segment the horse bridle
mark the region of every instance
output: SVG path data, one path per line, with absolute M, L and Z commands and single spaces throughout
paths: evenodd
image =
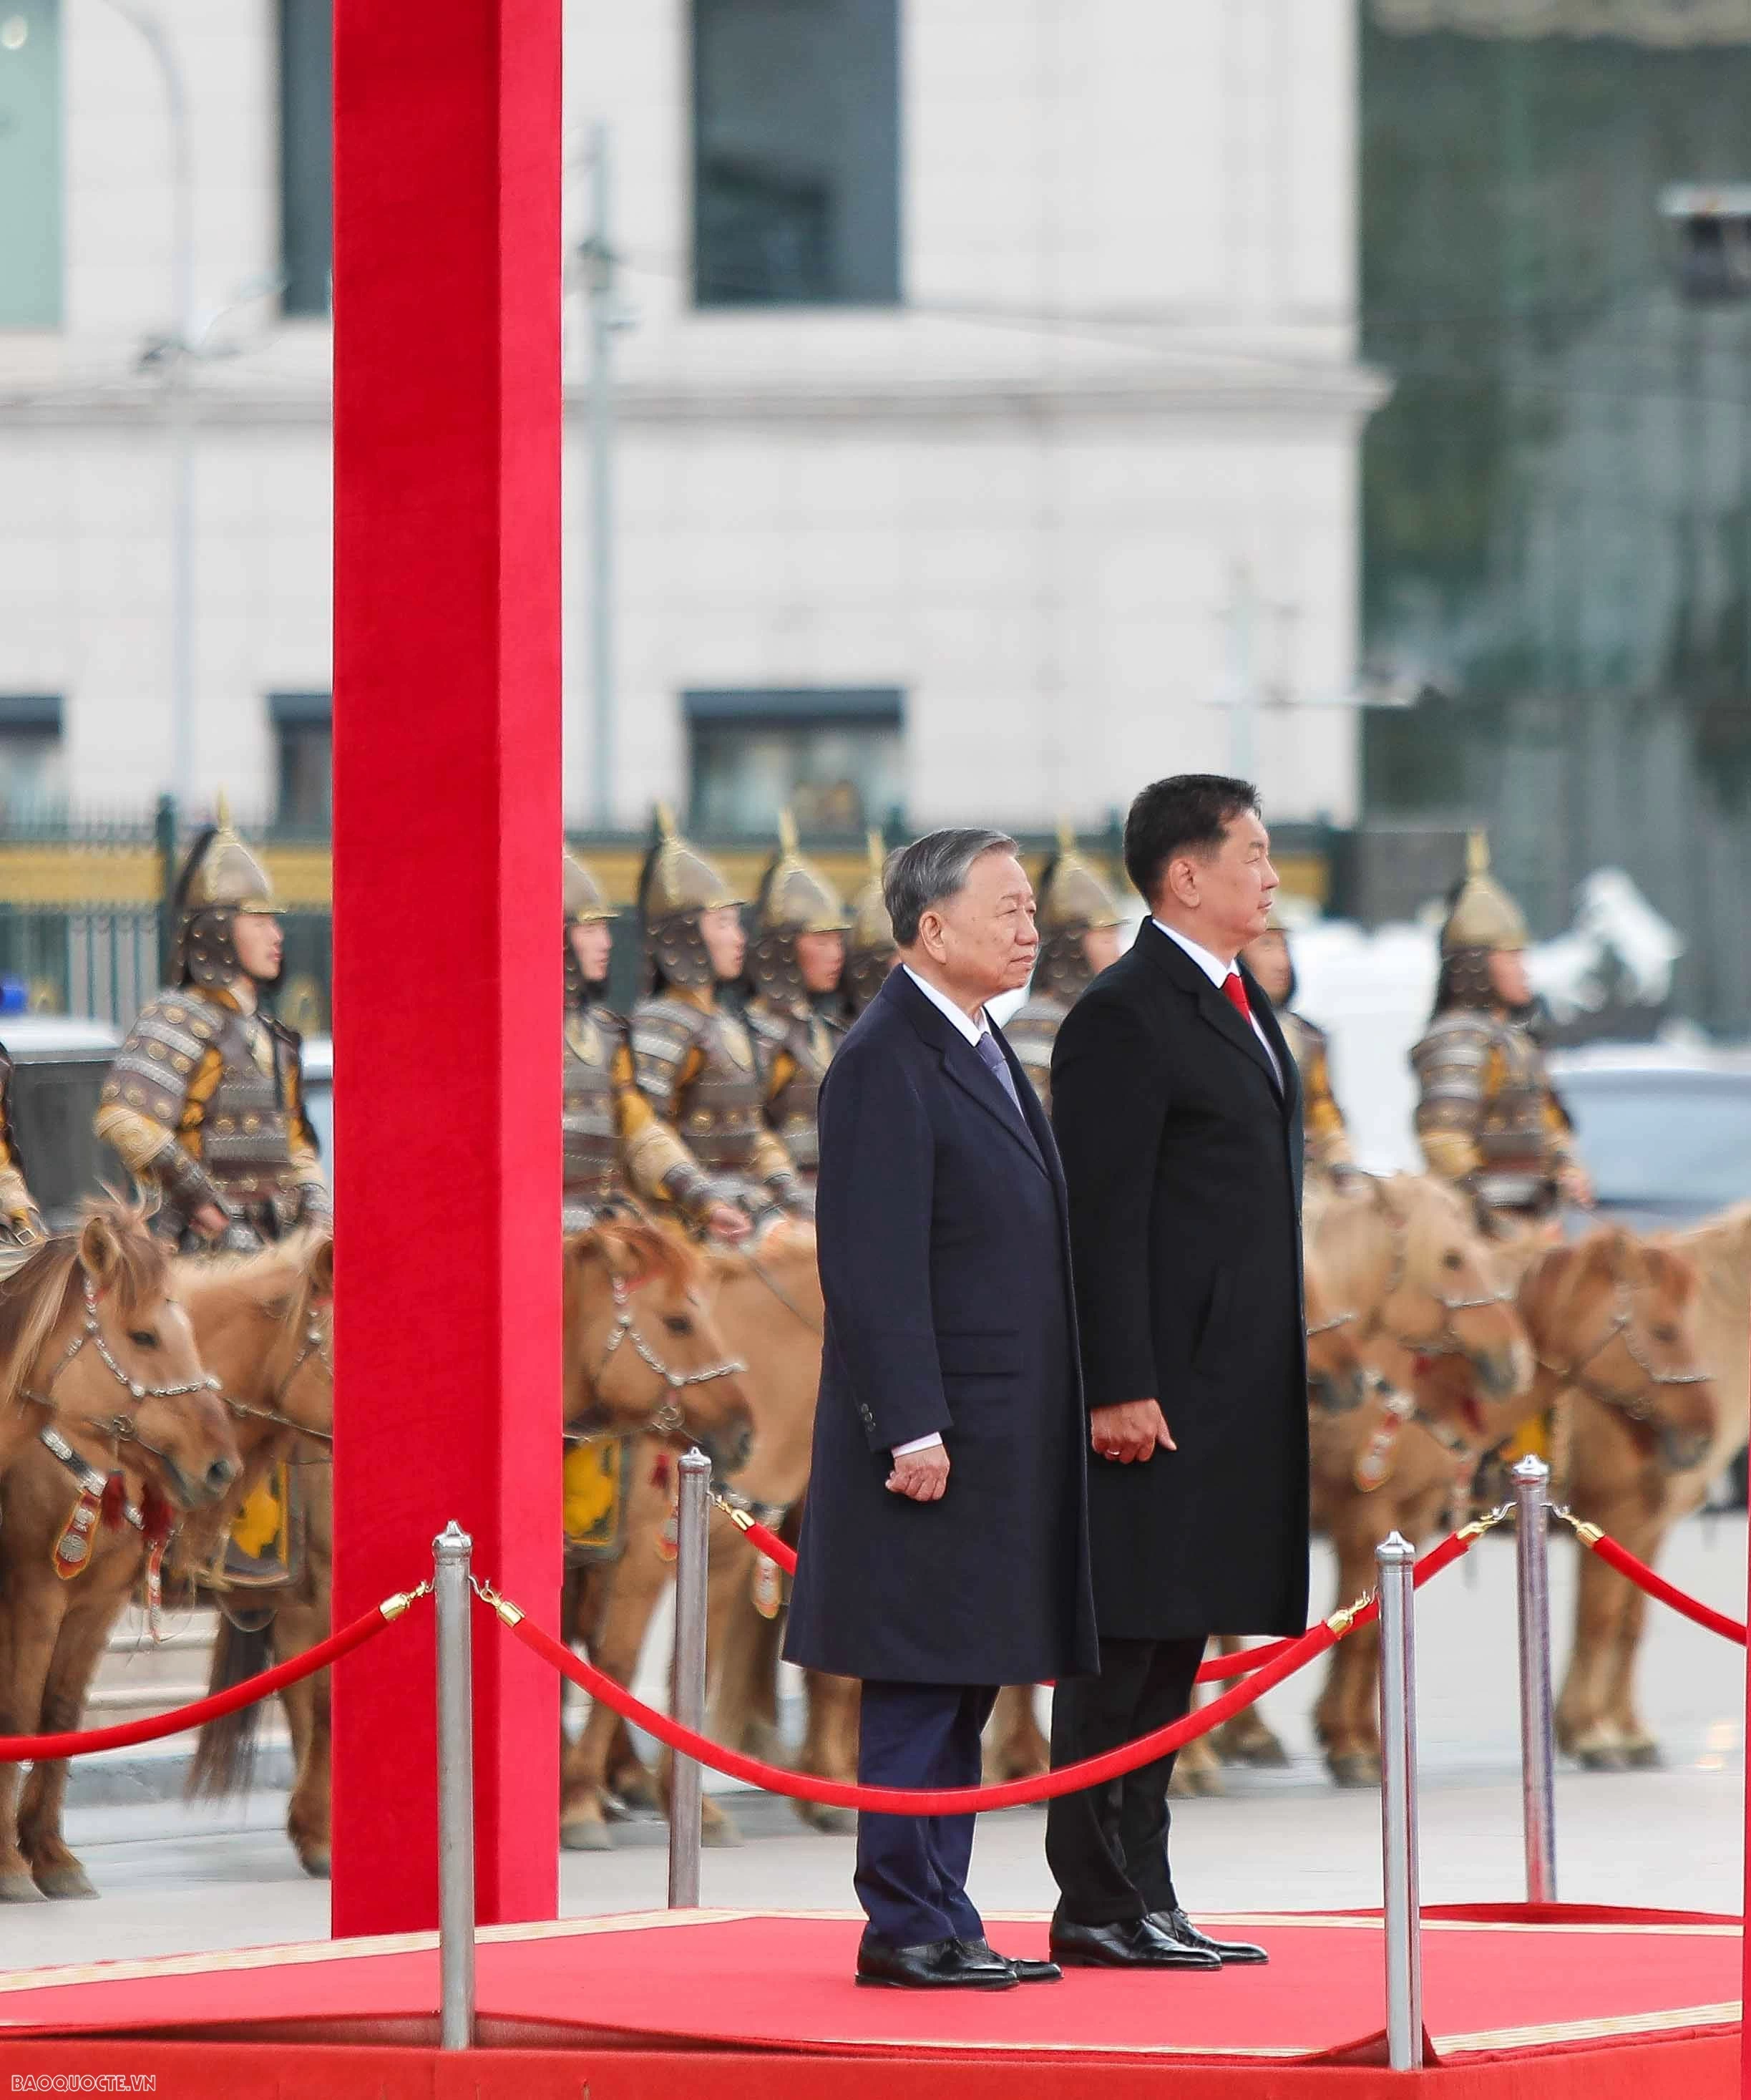
M 20 1388 L 20 1398 L 57 1416 L 65 1412 L 53 1396 L 55 1384 L 84 1348 L 92 1347 L 111 1375 L 137 1401 L 178 1398 L 205 1391 L 220 1393 L 219 1381 L 209 1375 L 188 1382 L 164 1386 L 149 1385 L 135 1378 L 117 1359 L 104 1336 L 97 1312 L 95 1295 L 89 1277 L 82 1279 L 85 1311 L 81 1332 L 67 1345 L 42 1389 Z M 89 1427 L 115 1445 L 118 1458 L 121 1445 L 127 1443 L 174 1467 L 170 1455 L 142 1436 L 132 1414 L 120 1412 L 106 1418 L 87 1418 Z
M 1649 1361 L 1635 1340 L 1632 1285 L 1621 1274 L 1615 1278 L 1612 1322 L 1598 1343 L 1571 1366 L 1563 1367 L 1535 1352 L 1537 1365 L 1559 1379 L 1643 1427 L 1663 1427 L 1654 1397 L 1647 1392 L 1625 1393 L 1606 1387 L 1584 1375 L 1615 1341 L 1621 1340 L 1631 1361 L 1652 1388 L 1692 1387 L 1707 1383 L 1711 1374 L 1703 1369 L 1688 1372 L 1664 1371 Z
M 333 1448 L 334 1434 L 298 1422 L 284 1411 L 282 1404 L 305 1365 L 315 1357 L 320 1361 L 333 1387 L 333 1367 L 327 1351 L 317 1307 L 312 1306 L 309 1310 L 301 1348 L 284 1375 L 277 1382 L 271 1402 L 264 1406 L 243 1401 L 227 1393 L 222 1396 L 225 1407 L 237 1418 L 264 1422 Z
M 623 1343 L 629 1342 L 636 1355 L 661 1381 L 661 1393 L 643 1420 L 610 1413 L 599 1401 L 566 1426 L 566 1441 L 575 1444 L 593 1441 L 604 1435 L 651 1433 L 667 1437 L 683 1432 L 686 1422 L 677 1396 L 686 1389 L 742 1374 L 748 1367 L 743 1360 L 728 1359 L 695 1371 L 678 1374 L 666 1365 L 638 1330 L 630 1303 L 631 1286 L 623 1275 L 611 1276 L 611 1286 L 617 1312 L 612 1331 L 590 1383 L 597 1393 L 611 1362 Z
M 793 1300 L 761 1264 L 756 1255 L 751 1253 L 744 1257 L 751 1270 L 769 1292 L 811 1333 L 819 1336 L 823 1333 L 823 1326 Z
M 1392 1330 L 1384 1320 L 1384 1309 L 1402 1286 L 1408 1264 L 1409 1227 L 1387 1202 L 1378 1178 L 1369 1174 L 1372 1206 L 1387 1222 L 1391 1241 L 1392 1266 L 1379 1302 L 1381 1310 L 1363 1326 L 1363 1341 L 1379 1334 L 1409 1354 L 1430 1358 L 1471 1354 L 1453 1326 L 1453 1317 L 1461 1312 L 1514 1304 L 1515 1294 L 1506 1288 L 1480 1297 L 1449 1297 L 1437 1290 L 1428 1294 L 1444 1315 L 1440 1326 L 1429 1337 L 1412 1337 Z M 1304 1330 L 1309 1339 L 1363 1321 L 1358 1310 L 1343 1310 Z

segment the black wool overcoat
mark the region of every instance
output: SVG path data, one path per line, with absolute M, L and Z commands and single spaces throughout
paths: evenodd
M 1193 959 L 1148 920 L 1131 950 L 1090 986 L 1061 1026 L 1052 1065 L 1052 1118 L 1066 1179 L 1085 1394 L 1089 1408 L 1153 1396 L 1179 1448 L 1129 1465 L 1090 1456 L 1089 1498 L 1097 1617 L 1103 1637 L 1162 1638 L 1220 1633 L 1290 1635 L 1305 1628 L 1308 1587 L 1308 1445 L 1299 1216 L 1303 1138 L 1297 1069 L 1265 995 L 1242 965 L 1243 982 L 1284 1077 L 1281 1092 L 1255 1032 Z
M 1090 1582 L 1083 1452 L 1087 1431 L 1078 1365 L 1065 1193 L 1049 1125 L 1017 1060 L 1003 1046 L 1027 1120 L 1024 1132 L 997 1079 L 943 1013 L 898 968 L 838 1048 L 820 1092 L 817 1235 L 826 1319 L 812 1462 L 784 1650 L 791 1661 L 859 1679 L 957 1685 L 1025 1683 L 1091 1671 L 1098 1661 Z M 887 1489 L 893 1447 L 937 1431 L 943 1436 L 951 1468 L 942 1499 L 920 1504 Z

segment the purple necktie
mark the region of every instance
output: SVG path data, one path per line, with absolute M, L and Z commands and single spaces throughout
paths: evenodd
M 981 1061 L 1000 1083 L 1012 1108 L 1025 1130 L 1027 1123 L 1010 1070 L 995 1038 L 987 1026 L 978 1037 L 975 1047 Z

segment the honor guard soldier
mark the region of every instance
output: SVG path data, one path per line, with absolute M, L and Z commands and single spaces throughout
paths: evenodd
M 148 1003 L 117 1057 L 104 1088 L 95 1127 L 137 1179 L 160 1193 L 157 1224 L 184 1251 L 254 1251 L 303 1223 L 330 1220 L 331 1202 L 303 1102 L 300 1037 L 262 1008 L 262 995 L 279 977 L 284 947 L 277 905 L 262 866 L 230 827 L 222 807 L 219 823 L 201 833 L 188 855 L 175 889 L 174 984 Z
M 795 1167 L 811 1187 L 818 1162 L 817 1103 L 819 1087 L 835 1048 L 836 1034 L 824 1012 L 844 977 L 849 924 L 840 902 L 818 870 L 799 855 L 795 827 L 787 811 L 779 819 L 779 850 L 761 884 L 749 972 L 753 990 L 745 1012 L 764 1067 L 766 1121 L 780 1138 Z
M 564 980 L 562 1149 L 562 1229 L 568 1233 L 585 1229 L 603 1207 L 628 1193 L 623 1164 L 623 1138 L 629 1127 L 649 1123 L 651 1115 L 635 1092 L 627 1023 L 605 1004 L 614 914 L 594 876 L 568 852 L 563 856 Z
M 0 1044 L 0 1272 L 14 1264 L 44 1233 L 44 1224 L 29 1191 L 15 1134 L 12 1101 L 12 1065 L 3 1046 Z
M 1040 875 L 1037 920 L 1041 944 L 1027 1001 L 1009 1021 L 1005 1033 L 1048 1114 L 1051 1104 L 1051 1062 L 1057 1031 L 1072 1005 L 1096 977 L 1118 959 L 1122 917 L 1114 898 L 1074 848 L 1074 837 L 1067 827 L 1061 827 L 1059 848 Z
M 1270 1000 L 1298 1068 L 1303 1088 L 1305 1166 L 1309 1169 L 1330 1173 L 1353 1165 L 1353 1157 L 1345 1120 L 1331 1086 L 1328 1039 L 1323 1030 L 1292 1008 L 1298 986 L 1286 924 L 1273 909 L 1265 932 L 1247 945 L 1242 952 L 1246 963 Z
M 1572 1152 L 1571 1125 L 1548 1079 L 1542 1052 L 1524 1021 L 1533 998 L 1524 960 L 1528 933 L 1518 905 L 1489 875 L 1487 846 L 1482 834 L 1473 834 L 1468 851 L 1469 871 L 1440 931 L 1440 973 L 1431 1026 L 1410 1055 L 1421 1091 L 1415 1124 L 1430 1172 L 1472 1192 L 1491 1208 L 1533 1218 L 1546 1215 L 1563 1198 L 1586 1206 L 1592 1201 L 1591 1183 Z
M 880 833 L 871 828 L 867 836 L 871 871 L 869 880 L 852 902 L 849 945 L 844 977 L 845 1006 L 849 1019 L 854 1020 L 871 1002 L 899 959 L 884 893 L 883 875 L 885 857 Z
M 625 1139 L 626 1169 L 637 1192 L 726 1239 L 736 1239 L 783 1213 L 806 1215 L 809 1197 L 784 1147 L 765 1121 L 765 1082 L 748 1028 L 719 995 L 742 977 L 747 945 L 737 899 L 719 871 L 676 834 L 666 812 L 659 813 L 659 837 L 645 864 L 639 890 L 648 991 L 631 1015 L 630 1033 L 634 1081 L 651 1119 Z

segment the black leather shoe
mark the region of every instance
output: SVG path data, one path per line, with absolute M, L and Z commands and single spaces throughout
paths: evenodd
M 1150 1912 L 1148 1922 L 1161 1935 L 1180 1947 L 1214 1954 L 1221 1964 L 1261 1964 L 1269 1961 L 1268 1952 L 1256 1944 L 1217 1940 L 1208 1936 L 1193 1926 L 1183 1908 L 1175 1908 L 1171 1911 Z
M 1056 1961 L 1008 1957 L 995 1952 L 986 1939 L 973 1940 L 963 1939 L 958 1943 L 966 1952 L 981 1961 L 990 1959 L 1006 1963 L 1016 1974 L 1018 1981 L 1024 1983 L 1057 1982 L 1062 1979 L 1062 1970 Z
M 858 1985 L 916 1988 L 961 1988 L 1004 1989 L 1014 1988 L 1019 1980 L 1013 1966 L 992 1954 L 976 1955 L 955 1939 L 895 1948 L 866 1939 L 858 1948 L 855 1981 Z
M 1096 1926 L 1053 1918 L 1049 1943 L 1053 1959 L 1065 1967 L 1122 1967 L 1169 1970 L 1217 1970 L 1222 1965 L 1216 1953 L 1181 1943 L 1157 1930 L 1152 1922 L 1144 1918 Z

